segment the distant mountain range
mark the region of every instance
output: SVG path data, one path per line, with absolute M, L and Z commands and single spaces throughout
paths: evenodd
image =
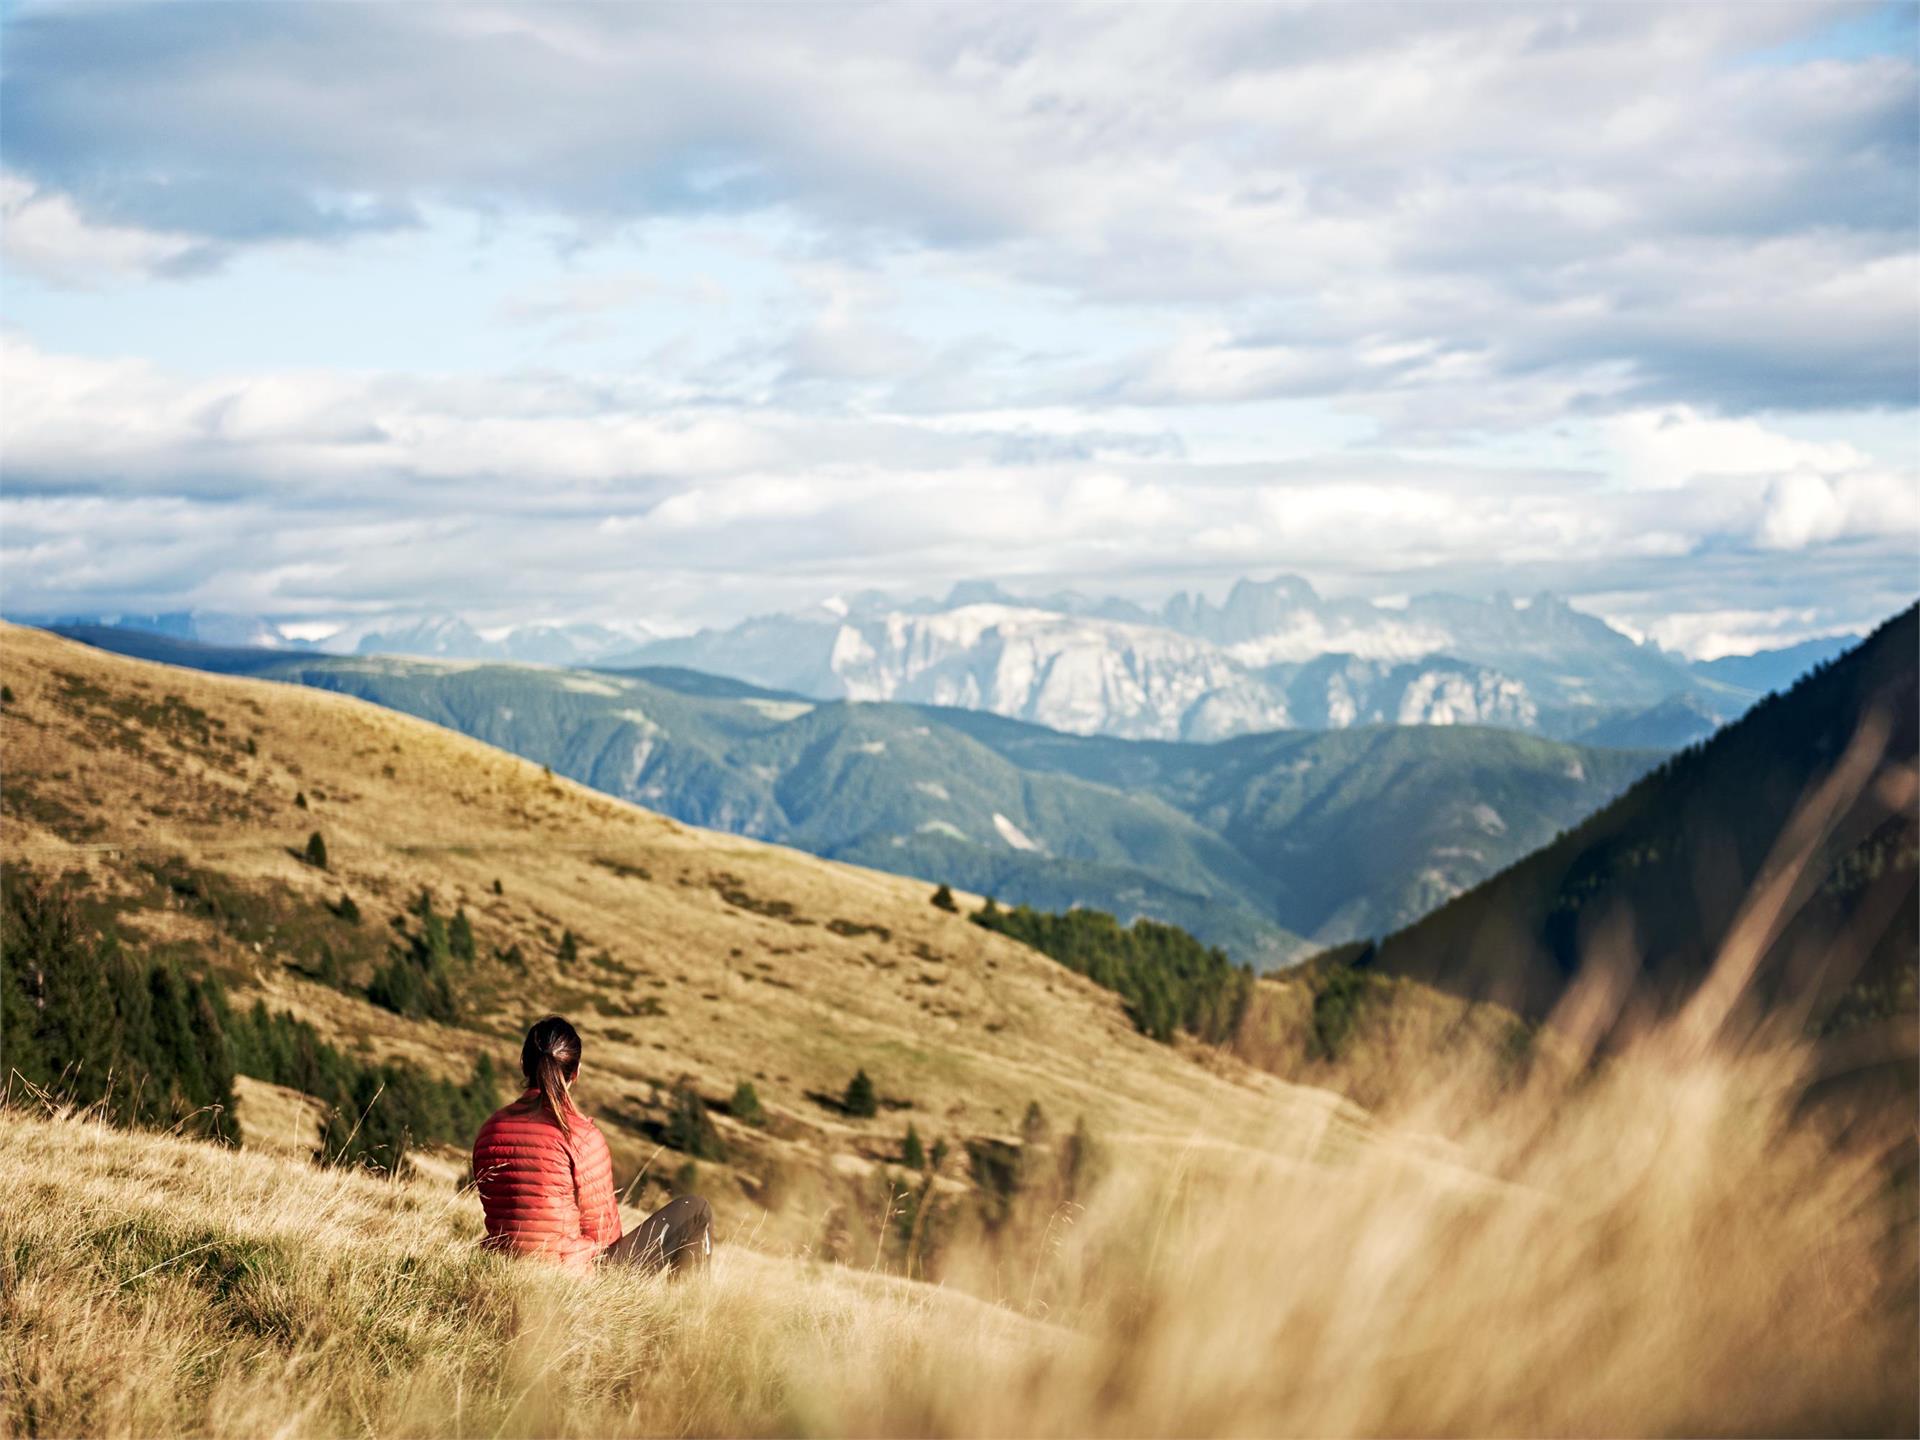
M 1055 911 L 1078 905 L 1172 922 L 1265 967 L 1312 947 L 1401 925 L 1502 868 L 1606 801 L 1658 759 L 1654 754 L 1590 748 L 1481 727 L 1378 727 L 1249 735 L 1210 745 L 1077 736 L 975 711 L 910 704 L 827 702 L 682 669 L 572 670 L 512 664 L 391 657 L 333 657 L 207 646 L 118 629 L 66 627 L 61 633 L 136 657 L 341 691 L 445 725 L 675 818 Z
M 1537 1019 L 1549 1013 L 1590 958 L 1620 973 L 1623 1011 L 1669 1008 L 1694 992 L 1720 952 L 1745 901 L 1771 876 L 1793 878 L 1781 840 L 1860 736 L 1871 742 L 1860 772 L 1829 806 L 1807 816 L 1808 862 L 1783 907 L 1781 923 L 1751 951 L 1752 981 L 1736 988 L 1764 1009 L 1786 1003 L 1817 1034 L 1906 1017 L 1899 1062 L 1910 1067 L 1919 937 L 1915 902 L 1920 836 L 1915 810 L 1916 727 L 1920 722 L 1920 610 L 1909 608 L 1857 647 L 1757 706 L 1702 747 L 1674 757 L 1566 835 L 1364 952 L 1362 962 L 1470 997 L 1494 999 Z
M 687 666 L 815 697 L 911 701 L 983 710 L 1073 733 L 1200 741 L 1281 728 L 1337 729 L 1370 724 L 1481 724 L 1563 738 L 1628 734 L 1633 744 L 1672 749 L 1693 742 L 1847 642 L 1815 641 L 1775 660 L 1756 655 L 1744 667 L 1699 667 L 1654 645 L 1642 644 L 1549 594 L 1521 604 L 1503 595 L 1484 601 L 1443 594 L 1417 596 L 1401 608 L 1321 597 L 1298 576 L 1264 582 L 1240 581 L 1220 605 L 1182 594 L 1154 612 L 1126 602 L 1064 594 L 1025 600 L 978 582 L 956 588 L 944 602 L 899 603 L 874 594 L 653 643 L 622 661 Z
M 53 630 L 68 626 L 111 628 L 215 647 L 253 647 L 269 649 L 317 650 L 315 643 L 289 635 L 275 622 L 261 617 L 209 611 L 180 611 L 159 613 L 74 613 L 8 614 L 7 620 Z
M 688 668 L 814 699 L 886 700 L 979 710 L 1076 734 L 1200 742 L 1281 729 L 1333 730 L 1380 724 L 1483 725 L 1612 747 L 1674 749 L 1693 743 L 1856 639 L 1850 635 L 1700 664 L 1634 639 L 1548 594 L 1526 602 L 1431 594 L 1398 607 L 1320 597 L 1304 579 L 1237 582 L 1222 604 L 1182 593 L 1157 609 L 1067 592 L 1021 599 L 983 581 L 959 585 L 943 600 L 902 601 L 874 592 L 682 637 L 657 639 L 638 626 L 532 624 L 483 634 L 455 616 L 425 617 L 398 627 L 338 633 L 321 647 L 294 639 L 267 621 L 204 615 L 107 617 L 106 623 L 211 644 L 577 665 Z
M 591 624 L 536 624 L 514 627 L 489 639 L 455 616 L 428 618 L 398 629 L 368 632 L 360 636 L 354 648 L 357 654 L 395 654 L 457 659 L 496 659 L 559 665 L 593 664 L 630 651 L 654 637 L 641 625 L 614 627 Z
M 593 664 L 611 656 L 628 653 L 657 637 L 644 625 L 527 624 L 485 634 L 455 615 L 428 616 L 387 628 L 337 630 L 321 641 L 293 634 L 266 618 L 207 611 L 155 613 L 9 615 L 14 621 L 50 629 L 105 628 L 124 630 L 216 647 L 242 647 L 314 653 L 398 654 L 451 659 L 494 659 L 557 665 Z

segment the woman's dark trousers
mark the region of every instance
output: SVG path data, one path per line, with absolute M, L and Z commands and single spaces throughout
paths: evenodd
M 675 1273 L 704 1269 L 710 1258 L 712 1246 L 712 1212 L 706 1199 L 684 1194 L 672 1200 L 600 1253 L 602 1262 L 636 1265 L 651 1271 L 671 1268 Z

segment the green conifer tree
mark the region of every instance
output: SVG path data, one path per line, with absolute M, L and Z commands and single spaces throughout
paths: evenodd
M 474 961 L 476 951 L 474 933 L 464 908 L 456 909 L 448 930 L 448 948 L 452 958 L 467 963 Z
M 25 974 L 17 970 L 7 958 L 0 958 L 0 1034 L 5 1040 L 4 1055 L 0 1055 L 0 1091 L 10 1092 L 18 1088 L 14 1075 L 40 1084 L 48 1072 L 36 1038 L 37 1009 Z
M 851 1116 L 867 1118 L 877 1114 L 877 1099 L 873 1083 L 864 1069 L 860 1069 L 849 1083 L 843 1099 L 843 1109 Z
M 743 1123 L 759 1127 L 766 1123 L 766 1114 L 754 1086 L 748 1081 L 741 1081 L 737 1086 L 728 1107 L 733 1117 Z
M 112 1112 L 115 1122 L 128 1125 L 154 1125 L 171 1121 L 167 1060 L 157 1044 L 151 989 L 144 968 L 137 966 L 115 947 L 105 956 L 108 986 L 113 998 L 116 1026 L 115 1082 Z
M 1061 1179 L 1069 1199 L 1077 1199 L 1085 1195 L 1101 1177 L 1106 1167 L 1105 1155 L 1087 1127 L 1084 1116 L 1078 1116 L 1073 1131 L 1063 1146 L 1060 1161 Z
M 226 1007 L 223 989 L 216 978 L 187 981 L 186 1000 L 204 1089 L 194 1097 L 196 1113 L 191 1118 L 193 1132 L 229 1143 L 238 1143 L 234 1070 L 222 1023 Z
M 665 1140 L 668 1146 L 697 1159 L 724 1160 L 724 1149 L 701 1096 L 689 1085 L 683 1083 L 675 1088 L 669 1112 Z
M 28 876 L 14 876 L 7 887 L 7 922 L 5 969 L 18 974 L 35 1016 L 31 1038 L 15 1058 L 11 1031 L 7 1037 L 7 1067 L 20 1071 L 24 1078 L 80 1105 L 91 1105 L 107 1096 L 115 1044 L 115 1011 L 95 945 L 85 937 L 70 897 Z M 38 1060 L 40 1073 L 30 1074 L 22 1063 Z
M 192 997 L 183 978 L 170 966 L 156 965 L 149 971 L 148 980 L 153 1016 L 155 1045 L 165 1071 L 171 1112 L 175 1119 L 183 1119 L 212 1101 L 214 1080 L 208 1075 L 199 1036 L 195 1032 Z

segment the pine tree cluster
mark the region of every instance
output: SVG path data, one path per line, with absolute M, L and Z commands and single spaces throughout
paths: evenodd
M 1212 1044 L 1229 1040 L 1239 1022 L 1254 982 L 1251 969 L 1234 965 L 1222 949 L 1206 946 L 1182 929 L 1141 918 L 1123 929 L 1111 914 L 1084 908 L 1053 915 L 1022 906 L 1004 911 L 990 902 L 971 917 L 975 923 L 1025 943 L 1122 997 L 1137 1028 L 1154 1039 L 1169 1043 L 1178 1028 Z
M 57 1102 L 98 1107 L 113 1124 L 168 1129 L 238 1144 L 233 1078 L 240 1073 L 298 1090 L 320 1101 L 324 1115 L 318 1161 L 402 1172 L 410 1146 L 422 1142 L 467 1143 L 499 1102 L 497 1072 L 484 1054 L 464 1085 L 435 1079 L 407 1066 L 368 1064 L 323 1043 L 311 1025 L 285 1012 L 270 1015 L 262 1003 L 235 1014 L 217 977 L 189 977 L 170 964 L 131 959 L 112 936 L 89 936 L 69 896 L 30 875 L 9 876 L 0 932 L 0 1026 L 17 1099 L 25 1082 Z
M 390 948 L 388 962 L 374 973 L 367 990 L 369 1000 L 400 1015 L 449 1023 L 459 1019 L 460 1009 L 455 984 L 454 963 L 470 964 L 474 954 L 474 936 L 463 909 L 456 912 L 451 924 L 436 911 L 432 894 L 424 888 L 410 910 L 419 928 L 407 929 L 405 917 L 396 917 L 396 927 L 406 944 Z
M 237 1139 L 233 1088 L 234 1066 L 225 1035 L 228 1008 L 218 981 L 194 979 L 163 963 L 143 963 L 125 955 L 114 938 L 88 936 L 69 897 L 28 875 L 10 875 L 0 936 L 0 1004 L 6 1071 L 58 1101 L 99 1108 L 115 1124 L 162 1128 L 231 1141 Z
M 235 1066 L 242 1073 L 301 1091 L 320 1101 L 324 1110 L 320 1147 L 314 1159 L 324 1164 L 363 1166 L 390 1174 L 404 1173 L 408 1151 L 417 1144 L 439 1142 L 467 1146 L 499 1102 L 498 1071 L 483 1052 L 464 1085 L 431 1077 L 409 1066 L 365 1063 L 323 1042 L 312 1025 L 284 1011 L 270 1015 L 260 1001 L 249 1012 L 235 1018 L 229 1030 Z

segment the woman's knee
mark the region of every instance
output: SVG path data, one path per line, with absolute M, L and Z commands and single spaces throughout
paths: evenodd
M 669 1218 L 666 1260 L 676 1271 L 704 1265 L 712 1250 L 712 1209 L 703 1197 L 688 1195 L 676 1198 L 669 1208 L 673 1212 Z
M 696 1231 L 712 1225 L 712 1211 L 708 1202 L 701 1196 L 688 1194 L 675 1197 L 659 1214 L 666 1226 L 676 1231 Z

